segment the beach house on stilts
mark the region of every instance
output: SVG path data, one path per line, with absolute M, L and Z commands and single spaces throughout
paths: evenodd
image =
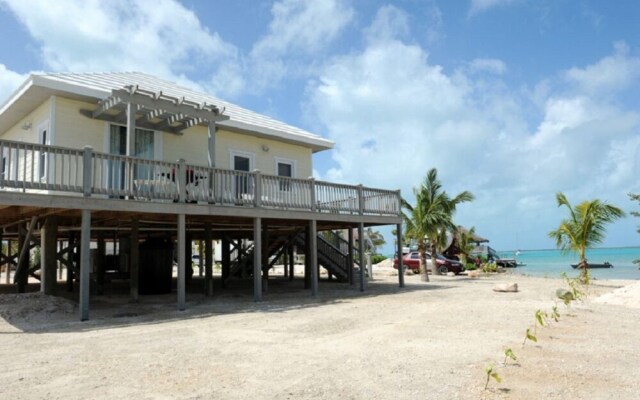
M 3 246 L 0 264 L 6 265 L 6 277 L 18 292 L 25 291 L 30 277 L 39 279 L 42 293 L 55 294 L 61 271 L 65 270 L 67 289 L 78 293 L 80 319 L 88 320 L 90 298 L 109 290 L 108 273 L 127 283 L 133 301 L 143 292 L 176 292 L 178 309 L 185 309 L 188 283 L 192 277 L 191 259 L 192 241 L 203 241 L 205 271 L 201 290 L 209 296 L 235 279 L 250 280 L 254 299 L 261 302 L 269 281 L 269 272 L 277 260 L 284 260 L 286 277 L 293 279 L 293 247 L 305 254 L 304 285 L 314 297 L 318 292 L 319 270 L 323 268 L 341 284 L 357 284 L 364 291 L 364 275 L 354 268 L 354 261 L 362 258 L 364 240 L 356 247 L 352 232 L 358 228 L 361 239 L 366 226 L 397 225 L 399 252 L 401 248 L 400 192 L 396 191 L 320 181 L 312 179 L 312 153 L 331 149 L 334 143 L 319 136 L 199 92 L 142 73 L 32 74 L 0 108 L 0 233 Z M 214 281 L 212 271 L 212 241 L 221 241 L 222 259 L 221 278 Z M 348 238 L 333 234 L 338 230 L 347 230 Z

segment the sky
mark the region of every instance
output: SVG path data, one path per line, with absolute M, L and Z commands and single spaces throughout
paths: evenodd
M 0 0 L 0 104 L 5 100 L 32 71 L 65 72 L 140 71 L 159 76 L 214 95 L 333 140 L 336 148 L 314 155 L 314 174 L 318 179 L 398 190 L 411 202 L 413 188 L 419 185 L 430 168 L 437 168 L 446 191 L 453 195 L 468 189 L 477 199 L 459 207 L 454 219 L 459 225 L 472 226 L 498 250 L 554 248 L 554 243 L 547 235 L 567 213 L 556 205 L 555 194 L 562 190 L 573 204 L 596 197 L 630 211 L 640 207 L 628 199 L 628 192 L 640 193 L 640 3 L 636 1 L 522 0 L 322 0 L 236 1 L 158 0 L 138 1 L 56 0 Z M 636 228 L 640 220 L 629 217 L 610 226 L 604 246 L 640 246 Z

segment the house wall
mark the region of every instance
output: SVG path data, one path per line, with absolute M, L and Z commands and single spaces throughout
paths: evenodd
M 81 109 L 93 109 L 94 105 L 87 103 L 68 99 L 60 97 L 56 97 L 55 138 L 55 145 L 64 147 L 81 148 L 85 146 L 91 146 L 96 152 L 109 152 L 105 147 L 105 122 L 89 118 L 79 113 Z
M 51 116 L 51 108 L 52 98 L 46 100 L 34 110 L 7 131 L 1 134 L 1 139 L 30 143 L 40 143 L 39 133 L 41 129 L 46 129 L 49 135 L 48 140 L 48 144 L 52 144 L 50 124 Z M 4 160 L 5 166 L 8 172 L 7 178 L 23 180 L 33 180 L 39 173 L 39 153 L 35 153 L 30 151 L 24 152 L 10 151 L 4 148 L 1 155 Z M 22 129 L 25 124 L 31 124 L 30 129 Z
M 276 174 L 276 159 L 293 160 L 295 167 L 295 178 L 309 178 L 312 174 L 312 150 L 306 147 L 229 131 L 218 128 L 216 136 L 216 166 L 225 169 L 231 169 L 231 151 L 236 151 L 253 154 L 255 162 L 254 168 L 259 169 L 262 173 L 272 175 Z M 163 138 L 164 145 L 163 156 L 164 160 L 173 161 L 183 158 L 190 164 L 207 165 L 208 143 L 208 128 L 198 126 L 186 130 L 184 135 L 176 135 L 165 132 Z M 263 151 L 263 146 L 267 147 L 269 151 Z
M 7 131 L 0 134 L 2 138 L 6 140 L 21 141 L 29 143 L 38 143 L 38 128 L 44 124 L 49 122 L 50 118 L 50 111 L 51 99 L 48 99 Z M 31 123 L 31 128 L 27 130 L 23 130 L 22 127 L 25 123 Z
M 93 109 L 94 104 L 68 99 L 56 95 L 53 106 L 54 114 L 52 114 L 52 99 L 47 100 L 35 110 L 8 131 L 2 135 L 2 139 L 26 141 L 34 143 L 38 142 L 38 125 L 51 120 L 55 126 L 51 131 L 54 135 L 51 139 L 50 144 L 58 146 L 82 149 L 86 145 L 90 146 L 97 152 L 108 152 L 109 123 L 86 117 L 80 113 L 80 109 Z M 298 178 L 309 178 L 312 174 L 312 150 L 307 147 L 269 139 L 260 138 L 245 134 L 218 129 L 216 139 L 216 166 L 225 169 L 231 169 L 231 151 L 250 153 L 255 161 L 253 168 L 259 169 L 262 173 L 272 175 L 276 174 L 277 159 L 294 161 L 294 176 Z M 182 157 L 190 164 L 207 166 L 208 132 L 207 127 L 197 126 L 185 131 L 183 135 L 177 135 L 165 132 L 156 132 L 156 157 L 166 161 L 174 162 Z M 33 123 L 31 129 L 27 131 L 21 129 L 22 125 L 28 121 Z

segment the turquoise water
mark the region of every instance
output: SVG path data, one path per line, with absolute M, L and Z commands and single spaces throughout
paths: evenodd
M 514 251 L 508 252 L 498 252 L 503 258 L 516 258 L 518 262 L 527 264 L 513 269 L 513 273 L 518 273 L 536 276 L 558 277 L 565 271 L 570 277 L 577 276 L 578 271 L 573 269 L 569 264 L 577 264 L 579 257 L 574 253 L 563 253 L 558 250 L 523 250 L 516 256 Z M 594 269 L 590 271 L 592 276 L 597 279 L 627 279 L 640 280 L 640 270 L 638 265 L 633 264 L 633 260 L 640 259 L 640 247 L 628 247 L 626 248 L 605 248 L 588 250 L 586 256 L 589 261 L 596 263 L 610 262 L 614 267 L 609 269 Z

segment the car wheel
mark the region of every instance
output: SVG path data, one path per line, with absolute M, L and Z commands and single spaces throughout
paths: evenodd
M 438 269 L 439 273 L 444 275 L 448 273 L 448 268 L 445 266 L 440 266 Z

